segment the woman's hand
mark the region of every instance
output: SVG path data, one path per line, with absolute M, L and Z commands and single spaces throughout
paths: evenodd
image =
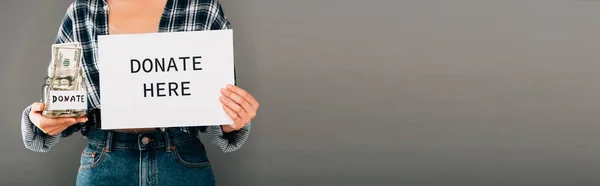
M 55 135 L 59 134 L 68 127 L 77 123 L 86 122 L 88 117 L 84 116 L 77 118 L 49 118 L 42 116 L 45 104 L 36 102 L 31 105 L 31 111 L 29 114 L 29 119 L 40 129 L 45 133 L 51 135 Z
M 241 129 L 247 124 L 256 116 L 259 104 L 255 98 L 250 94 L 246 91 L 236 86 L 232 85 L 229 85 L 225 88 L 221 89 L 222 96 L 219 101 L 223 104 L 223 108 L 227 114 L 231 117 L 234 122 L 233 124 L 222 125 L 222 130 L 225 132 L 230 132 Z

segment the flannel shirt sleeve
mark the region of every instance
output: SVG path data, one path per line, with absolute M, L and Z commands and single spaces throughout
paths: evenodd
M 29 118 L 29 115 L 31 110 L 31 106 L 27 106 L 24 110 L 22 114 L 21 127 L 22 136 L 24 144 L 26 148 L 36 152 L 48 152 L 54 145 L 58 143 L 62 135 L 61 134 L 55 135 L 49 135 L 45 133 L 40 129 L 36 126 L 33 123 Z M 56 37 L 55 43 L 66 43 L 72 41 L 72 27 L 73 25 L 72 16 L 74 5 L 73 3 L 68 9 L 64 17 L 63 18 Z M 50 66 L 48 66 L 48 70 L 50 70 Z
M 251 127 L 251 123 L 249 123 L 239 130 L 227 133 L 223 133 L 221 126 L 207 126 L 205 130 L 199 130 L 199 134 L 200 133 L 204 132 L 208 134 L 209 138 L 213 144 L 217 145 L 222 151 L 226 153 L 235 151 L 241 148 L 241 146 L 245 143 L 249 136 Z M 214 0 L 213 7 L 211 13 L 212 18 L 210 24 L 210 29 L 213 30 L 231 29 L 231 25 L 229 21 L 225 15 L 222 7 L 218 0 Z M 234 69 L 234 80 L 235 78 L 235 67 Z

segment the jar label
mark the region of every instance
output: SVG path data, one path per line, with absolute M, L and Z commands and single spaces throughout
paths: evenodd
M 83 109 L 87 109 L 87 91 L 49 91 L 48 99 L 47 104 L 48 102 L 48 110 L 68 110 L 72 109 L 74 110 Z

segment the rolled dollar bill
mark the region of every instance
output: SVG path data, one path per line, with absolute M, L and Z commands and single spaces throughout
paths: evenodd
M 56 53 L 56 48 L 62 47 L 73 48 L 81 48 L 81 46 L 79 42 L 75 42 L 71 43 L 66 43 L 56 44 L 52 45 L 52 53 L 51 51 L 52 60 L 56 60 L 54 58 L 56 57 L 57 51 Z M 49 65 L 48 74 L 49 77 L 51 77 L 55 74 L 50 74 L 54 72 L 54 65 Z M 52 64 L 54 64 L 53 62 Z
M 51 75 L 52 85 L 51 90 L 75 90 L 76 87 L 75 84 L 79 77 L 80 72 L 81 54 L 82 49 L 79 47 L 56 47 L 52 66 L 54 66 L 53 73 L 52 77 Z

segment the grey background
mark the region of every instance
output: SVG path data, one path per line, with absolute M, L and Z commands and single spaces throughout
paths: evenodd
M 263 105 L 255 121 L 250 139 L 240 151 L 226 155 L 210 145 L 210 155 L 220 185 L 428 185 L 494 186 L 517 185 L 600 185 L 600 82 L 600 53 L 600 2 L 590 0 L 305 0 L 221 0 L 235 30 L 235 45 L 239 84 L 255 95 Z M 71 0 L 28 0 L 24 1 L 3 1 L 0 7 L 0 70 L 1 94 L 0 185 L 74 185 L 79 156 L 85 142 L 79 133 L 61 142 L 48 153 L 35 153 L 23 148 L 19 123 L 22 108 L 40 97 L 40 87 L 59 22 Z

